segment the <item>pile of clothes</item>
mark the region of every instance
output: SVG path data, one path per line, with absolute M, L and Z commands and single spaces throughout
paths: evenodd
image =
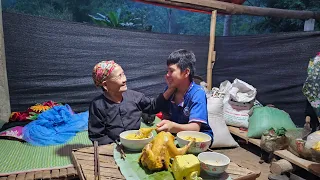
M 36 104 L 27 109 L 27 111 L 23 112 L 14 112 L 12 113 L 7 126 L 10 128 L 3 127 L 2 129 L 6 128 L 6 130 L 0 132 L 0 137 L 10 139 L 25 141 L 33 145 L 38 146 L 56 145 L 65 143 L 75 136 L 77 132 L 85 131 L 88 127 L 88 119 L 89 115 L 88 111 L 80 113 L 75 113 L 68 104 L 63 105 L 63 104 L 52 101 L 48 101 L 41 104 Z M 15 122 L 20 122 L 20 124 L 16 126 L 12 126 L 12 124 L 18 124 Z
M 41 104 L 38 103 L 28 108 L 26 111 L 22 112 L 12 112 L 9 119 L 9 122 L 23 121 L 27 121 L 36 120 L 39 114 L 45 111 L 50 109 L 55 106 L 61 105 L 63 104 L 52 101 L 46 101 L 48 102 L 44 102 Z

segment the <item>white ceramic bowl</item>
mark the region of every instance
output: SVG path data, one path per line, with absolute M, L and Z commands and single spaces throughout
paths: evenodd
M 177 134 L 177 138 L 178 144 L 181 148 L 182 147 L 188 144 L 190 141 L 184 139 L 187 137 L 192 137 L 199 138 L 203 139 L 203 142 L 194 142 L 188 150 L 188 153 L 198 154 L 199 153 L 206 151 L 209 147 L 211 143 L 211 137 L 208 135 L 204 133 L 195 131 L 182 131 L 178 133 Z
M 224 172 L 227 168 L 230 162 L 230 159 L 226 156 L 220 153 L 214 152 L 203 152 L 198 155 L 198 158 L 200 162 L 201 169 L 211 176 L 218 176 Z
M 151 131 L 149 138 L 133 140 L 126 139 L 127 135 L 132 134 L 134 134 L 138 132 L 140 130 L 127 130 L 129 131 L 125 131 L 120 134 L 120 141 L 123 146 L 127 149 L 131 151 L 141 151 L 148 143 L 152 141 L 153 137 L 153 133 Z

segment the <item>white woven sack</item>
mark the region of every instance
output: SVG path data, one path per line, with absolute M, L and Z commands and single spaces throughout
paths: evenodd
M 224 104 L 223 109 L 223 118 L 225 121 L 227 125 L 231 125 L 231 126 L 248 128 L 249 122 L 248 123 L 249 116 L 249 112 L 252 106 L 253 106 L 253 102 L 251 106 L 247 104 L 243 106 L 235 105 L 238 103 L 236 102 L 230 102 L 230 100 Z M 240 107 L 242 108 L 239 108 Z
M 238 144 L 231 135 L 227 126 L 223 118 L 223 112 L 222 114 L 223 108 L 223 97 L 219 95 L 215 94 L 217 95 L 212 95 L 208 97 L 207 102 L 208 116 L 208 120 L 209 124 L 213 131 L 214 135 L 214 140 L 212 145 L 211 148 L 235 147 L 236 147 L 240 146 Z

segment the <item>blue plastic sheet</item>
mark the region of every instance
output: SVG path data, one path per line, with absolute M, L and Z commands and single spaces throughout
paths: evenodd
M 63 106 L 56 106 L 42 113 L 38 117 L 38 119 L 30 123 L 24 127 L 23 132 L 23 139 L 33 145 L 38 146 L 56 145 L 65 143 L 69 140 L 77 134 L 75 133 L 82 131 L 87 130 L 88 126 L 88 119 L 89 115 L 88 111 L 76 114 L 72 110 L 68 104 Z

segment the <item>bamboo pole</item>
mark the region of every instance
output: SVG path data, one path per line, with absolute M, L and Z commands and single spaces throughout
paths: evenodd
M 320 20 L 320 12 L 308 11 L 291 10 L 272 8 L 268 8 L 251 6 L 247 6 L 230 3 L 214 0 L 139 0 L 142 1 L 149 2 L 159 4 L 171 5 L 172 6 L 188 8 L 205 11 L 210 12 L 213 10 L 217 10 L 221 13 L 231 14 L 244 15 L 262 16 L 275 17 L 283 18 L 302 19 L 306 20 L 307 19 L 313 19 Z
M 98 141 L 94 141 L 94 180 L 100 180 L 100 169 L 99 156 L 99 152 Z
M 207 86 L 208 90 L 211 90 L 212 86 L 212 69 L 215 61 L 216 53 L 214 50 L 215 38 L 216 23 L 217 11 L 215 10 L 213 11 L 212 12 L 211 18 L 210 33 L 209 49 L 208 54 L 207 71 Z
M 4 122 L 8 122 L 11 112 L 10 103 L 9 92 L 8 83 L 6 66 L 5 49 L 4 39 L 3 28 L 2 13 L 1 0 L 0 1 L 0 11 L 1 9 L 0 16 L 0 128 L 1 128 Z

